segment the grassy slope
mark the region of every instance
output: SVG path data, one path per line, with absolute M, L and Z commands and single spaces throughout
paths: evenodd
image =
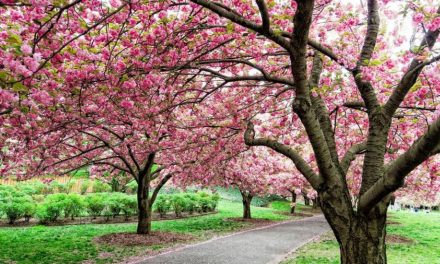
M 419 263 L 440 264 L 440 252 L 439 248 L 440 242 L 440 213 L 434 213 L 428 214 L 422 213 L 397 212 L 392 214 L 390 220 L 402 223 L 402 225 L 389 225 L 387 229 L 389 234 L 398 234 L 415 240 L 415 242 L 409 245 L 403 244 L 391 244 L 387 246 L 388 263 L 393 264 L 412 264 Z M 325 264 L 335 264 L 339 263 L 339 250 L 337 242 L 332 239 L 325 239 L 318 243 L 312 243 L 302 248 L 297 254 L 296 258 L 287 260 L 282 264 L 310 264 L 314 263 Z
M 0 263 L 21 263 L 25 264 L 38 263 L 80 263 L 88 259 L 96 260 L 96 263 L 111 263 L 112 259 L 116 262 L 127 256 L 141 254 L 147 250 L 156 250 L 161 248 L 160 246 L 144 247 L 122 247 L 97 245 L 91 241 L 94 237 L 110 233 L 123 232 L 135 232 L 136 224 L 110 224 L 108 225 L 85 225 L 52 227 L 40 226 L 21 228 L 0 228 Z M 249 224 L 247 223 L 225 221 L 225 218 L 234 217 L 241 217 L 242 207 L 241 203 L 222 200 L 219 205 L 219 213 L 211 215 L 186 219 L 153 222 L 153 229 L 158 230 L 188 233 L 203 239 L 213 235 L 237 230 Z M 289 217 L 274 213 L 275 209 L 252 207 L 252 213 L 254 218 L 265 218 L 275 220 L 285 220 Z M 277 211 L 282 211 L 287 207 L 281 202 L 276 202 Z M 112 254 L 101 254 L 109 251 Z

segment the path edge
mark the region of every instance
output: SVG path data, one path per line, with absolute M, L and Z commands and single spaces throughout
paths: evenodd
M 127 264 L 142 264 L 142 262 L 152 259 L 159 256 L 166 255 L 172 253 L 181 251 L 185 249 L 197 246 L 206 244 L 222 239 L 231 237 L 237 235 L 243 234 L 249 232 L 265 229 L 285 224 L 295 222 L 299 222 L 311 219 L 318 218 L 323 216 L 322 214 L 318 214 L 311 217 L 305 217 L 300 219 L 283 221 L 276 223 L 264 226 L 251 229 L 245 230 L 230 234 L 222 236 L 212 238 L 208 240 L 193 244 L 190 244 L 175 248 L 168 251 L 162 252 L 158 254 L 150 256 L 144 258 L 129 262 L 121 262 Z M 282 258 L 286 257 L 290 252 L 292 252 L 305 244 L 310 242 L 309 240 L 317 238 L 315 236 L 299 246 L 292 250 L 287 254 L 282 256 Z M 270 262 L 270 264 L 277 263 L 279 262 Z M 322 235 L 321 233 L 318 237 Z

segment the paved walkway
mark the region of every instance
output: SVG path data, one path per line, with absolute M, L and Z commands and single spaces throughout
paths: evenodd
M 277 263 L 282 260 L 285 255 L 308 242 L 313 238 L 330 229 L 323 216 L 316 216 L 295 221 L 273 225 L 254 230 L 247 231 L 185 247 L 181 249 L 151 257 L 136 263 L 141 264 L 200 264 L 260 264 Z

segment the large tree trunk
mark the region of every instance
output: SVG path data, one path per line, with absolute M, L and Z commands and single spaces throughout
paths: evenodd
M 293 214 L 295 213 L 296 204 L 296 200 L 297 196 L 295 192 L 293 191 L 291 191 L 292 198 L 291 205 L 290 213 Z
M 251 203 L 253 196 L 245 191 L 244 192 L 240 191 L 242 196 L 243 208 L 243 219 L 251 219 Z
M 149 184 L 147 181 L 145 176 L 139 176 L 138 181 L 137 197 L 138 207 L 138 219 L 137 234 L 150 234 L 151 230 L 151 207 L 149 197 Z
M 366 216 L 352 210 L 349 200 L 342 199 L 335 194 L 330 197 L 327 193 L 317 198 L 322 210 L 335 235 L 340 247 L 340 258 L 341 264 L 386 264 L 386 249 L 385 245 L 386 227 L 386 219 L 387 205 L 384 201 L 378 205 Z M 321 199 L 325 196 L 325 200 Z

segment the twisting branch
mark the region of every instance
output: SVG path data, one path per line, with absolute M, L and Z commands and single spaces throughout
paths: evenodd
M 264 146 L 268 147 L 281 154 L 291 159 L 297 168 L 305 177 L 316 190 L 320 190 L 322 185 L 324 181 L 320 176 L 316 174 L 304 159 L 294 150 L 288 146 L 278 142 L 278 141 L 266 138 L 255 138 L 255 132 L 253 124 L 250 121 L 244 135 L 245 143 L 249 146 Z
M 344 174 L 345 175 L 347 173 L 352 161 L 354 161 L 356 157 L 356 155 L 362 154 L 366 150 L 366 146 L 367 146 L 366 142 L 361 142 L 363 143 L 356 144 L 350 147 L 350 148 L 346 153 L 342 159 L 341 162 L 341 167 Z
M 271 28 L 265 29 L 264 27 L 257 24 L 245 18 L 238 13 L 229 8 L 222 4 L 214 1 L 200 0 L 191 0 L 191 2 L 195 3 L 204 7 L 212 11 L 218 15 L 222 17 L 226 18 L 235 23 L 239 25 L 254 31 L 261 34 L 265 36 L 269 39 L 273 41 L 285 49 L 289 49 L 289 42 L 285 38 L 278 34 L 276 34 Z
M 388 165 L 384 176 L 382 177 L 363 194 L 360 198 L 358 208 L 364 212 L 369 212 L 374 205 L 382 199 L 382 198 L 396 190 L 403 185 L 404 179 L 409 173 L 419 165 L 430 157 L 438 153 L 440 146 L 440 118 L 433 122 L 426 133 L 414 142 L 412 146 L 404 153 Z

